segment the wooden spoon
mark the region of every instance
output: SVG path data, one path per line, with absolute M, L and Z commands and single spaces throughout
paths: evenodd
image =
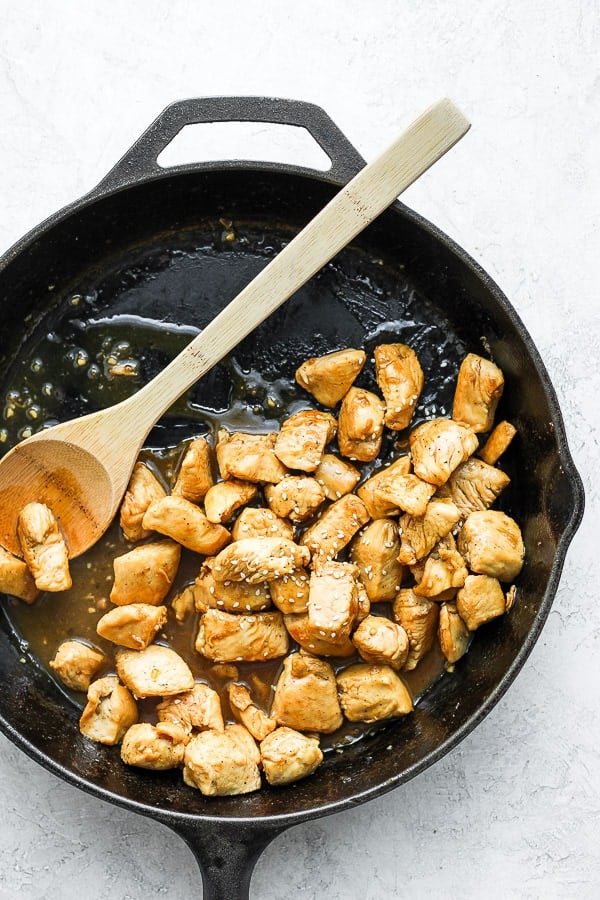
M 0 462 L 0 544 L 14 554 L 22 555 L 15 529 L 20 509 L 34 499 L 46 503 L 56 516 L 66 538 L 71 558 L 83 553 L 101 537 L 115 516 L 140 450 L 151 428 L 177 399 L 339 252 L 468 131 L 470 124 L 449 99 L 443 99 L 421 114 L 381 156 L 361 170 L 323 209 L 162 372 L 130 398 L 104 410 L 43 430 L 15 446 Z

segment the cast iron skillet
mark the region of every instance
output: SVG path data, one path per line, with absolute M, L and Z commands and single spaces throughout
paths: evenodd
M 470 257 L 430 224 L 398 202 L 242 345 L 228 364 L 218 366 L 151 435 L 149 444 L 171 443 L 204 430 L 204 409 L 223 410 L 228 406 L 233 382 L 244 406 L 271 393 L 282 405 L 290 399 L 285 382 L 302 358 L 348 345 L 370 347 L 382 340 L 405 340 L 417 349 L 429 378 L 415 421 L 448 411 L 458 364 L 467 350 L 489 353 L 505 372 L 506 386 L 499 414 L 517 425 L 519 436 L 502 463 L 513 479 L 503 504 L 523 528 L 528 561 L 519 580 L 518 601 L 510 614 L 480 629 L 468 654 L 425 695 L 413 714 L 338 754 L 329 755 L 314 776 L 286 789 L 269 788 L 243 797 L 207 799 L 182 784 L 179 773 L 153 774 L 123 766 L 115 749 L 92 745 L 78 733 L 78 712 L 39 665 L 18 662 L 23 652 L 6 615 L 0 623 L 0 727 L 13 742 L 49 770 L 91 794 L 163 822 L 187 840 L 201 867 L 205 898 L 247 897 L 253 865 L 264 847 L 284 829 L 311 818 L 337 812 L 396 788 L 441 758 L 481 721 L 510 685 L 529 654 L 550 611 L 567 549 L 583 514 L 583 488 L 571 459 L 555 394 L 535 346 L 506 297 Z M 76 342 L 94 354 L 102 328 L 83 327 L 81 310 L 69 298 L 81 296 L 88 322 L 102 320 L 112 335 L 136 337 L 130 323 L 152 320 L 163 325 L 138 331 L 144 379 L 152 375 L 248 281 L 255 272 L 362 166 L 361 157 L 322 110 L 309 104 L 266 98 L 216 98 L 184 101 L 168 107 L 95 190 L 34 229 L 5 255 L 0 264 L 0 305 L 3 322 L 0 371 L 7 373 L 3 389 L 23 375 L 18 363 L 36 342 L 43 352 L 60 354 Z M 234 161 L 160 168 L 155 160 L 185 124 L 248 120 L 304 126 L 333 161 L 327 173 L 287 165 Z M 103 398 L 67 367 L 61 392 L 48 417 L 67 418 L 101 405 Z M 249 372 L 255 396 L 244 396 L 244 372 Z M 227 241 L 230 220 L 236 240 Z

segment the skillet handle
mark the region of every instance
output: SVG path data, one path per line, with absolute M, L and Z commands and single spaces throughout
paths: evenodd
M 364 166 L 365 161 L 346 137 L 322 108 L 308 102 L 266 97 L 207 97 L 179 101 L 168 105 L 91 193 L 98 195 L 154 177 L 163 176 L 165 172 L 218 167 L 223 163 L 199 163 L 166 169 L 157 164 L 157 157 L 186 125 L 218 122 L 259 122 L 304 127 L 330 159 L 332 164 L 327 173 L 327 179 L 344 185 Z M 281 163 L 266 162 L 259 164 L 261 168 L 282 169 Z M 285 166 L 285 170 L 314 171 L 306 168 Z

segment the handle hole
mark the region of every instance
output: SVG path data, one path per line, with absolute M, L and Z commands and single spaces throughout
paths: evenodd
M 328 171 L 333 163 L 330 158 L 305 128 L 301 126 L 255 122 L 213 122 L 186 125 L 157 157 L 157 164 L 165 168 L 196 162 L 234 160 L 286 163 L 305 167 L 320 171 Z

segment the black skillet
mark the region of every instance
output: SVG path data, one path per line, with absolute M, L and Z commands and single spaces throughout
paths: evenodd
M 186 840 L 201 865 L 205 899 L 247 897 L 253 866 L 264 847 L 277 835 L 294 824 L 356 805 L 397 787 L 441 758 L 474 728 L 502 696 L 526 660 L 550 611 L 568 546 L 583 516 L 583 489 L 569 453 L 556 396 L 535 346 L 507 299 L 479 266 L 446 236 L 398 202 L 240 346 L 229 361 L 215 369 L 154 429 L 148 443 L 162 447 L 205 430 L 234 402 L 246 421 L 270 396 L 274 420 L 299 398 L 288 381 L 303 358 L 347 345 L 371 347 L 383 340 L 402 340 L 416 348 L 428 377 L 416 420 L 448 413 L 459 360 L 469 350 L 490 354 L 506 374 L 506 387 L 499 414 L 516 425 L 519 434 L 502 464 L 513 478 L 502 505 L 523 527 L 527 557 L 512 613 L 480 629 L 467 655 L 425 694 L 414 714 L 326 759 L 314 776 L 285 789 L 268 788 L 242 797 L 207 799 L 182 784 L 179 773 L 153 774 L 123 766 L 115 749 L 90 744 L 78 733 L 78 707 L 69 703 L 41 665 L 20 662 L 24 651 L 12 627 L 8 600 L 0 624 L 0 726 L 9 739 L 52 772 L 95 796 L 166 823 Z M 353 176 L 364 161 L 323 111 L 309 104 L 269 98 L 213 98 L 184 101 L 168 107 L 95 190 L 41 224 L 8 251 L 0 262 L 0 307 L 3 321 L 0 354 L 3 396 L 14 383 L 25 386 L 30 405 L 40 397 L 41 420 L 66 419 L 121 398 L 103 382 L 78 374 L 74 353 L 99 354 L 102 335 L 129 339 L 141 365 L 141 380 L 150 378 L 251 279 L 255 272 Z M 156 157 L 186 124 L 217 121 L 256 121 L 304 126 L 333 161 L 327 172 L 273 163 L 230 161 L 161 168 Z M 24 360 L 37 356 L 56 361 L 56 394 L 49 398 Z M 6 422 L 10 445 L 20 435 Z

